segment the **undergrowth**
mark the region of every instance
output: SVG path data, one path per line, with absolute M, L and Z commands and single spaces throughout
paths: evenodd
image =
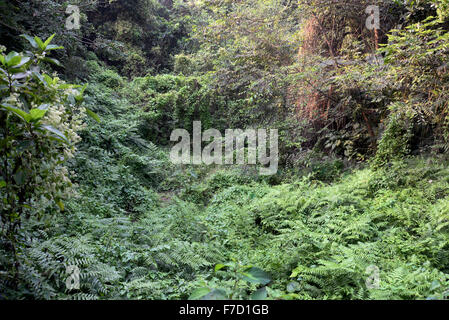
M 199 287 L 221 288 L 234 298 L 243 298 L 256 289 L 257 285 L 229 277 L 213 270 L 217 264 L 234 261 L 240 265 L 253 265 L 270 273 L 271 281 L 265 290 L 270 299 L 438 299 L 447 297 L 449 288 L 449 173 L 447 159 L 413 158 L 391 163 L 380 169 L 367 168 L 348 171 L 338 161 L 313 167 L 311 173 L 300 176 L 284 175 L 269 179 L 262 179 L 249 168 L 210 168 L 172 165 L 165 150 L 144 139 L 147 118 L 141 116 L 146 112 L 135 106 L 121 93 L 128 84 L 116 74 L 106 71 L 94 61 L 92 67 L 97 69 L 86 92 L 88 105 L 103 119 L 99 124 L 90 120 L 88 128 L 82 132 L 83 143 L 71 165 L 74 182 L 79 184 L 78 193 L 66 205 L 65 212 L 37 220 L 31 219 L 23 229 L 19 258 L 21 271 L 20 289 L 13 287 L 6 277 L 0 276 L 1 298 L 74 299 L 186 299 Z M 69 291 L 65 285 L 68 265 L 76 265 L 80 270 L 80 288 Z M 0 252 L 1 265 L 7 265 L 12 257 L 6 252 Z M 372 269 L 378 271 L 378 282 L 371 286 Z M 147 80 L 156 89 L 158 77 Z

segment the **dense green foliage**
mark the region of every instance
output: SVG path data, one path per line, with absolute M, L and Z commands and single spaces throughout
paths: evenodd
M 65 30 L 67 1 L 0 1 L 0 156 L 1 235 L 0 240 L 0 299 L 447 299 L 449 294 L 449 243 L 448 72 L 449 3 L 445 0 L 403 1 L 373 1 L 380 7 L 382 28 L 375 32 L 364 28 L 368 1 L 278 1 L 244 0 L 164 1 L 148 0 L 74 1 L 81 9 L 81 29 Z M 274 176 L 260 176 L 255 166 L 175 165 L 169 160 L 170 134 L 176 127 L 191 131 L 193 121 L 202 121 L 202 129 L 253 128 L 275 128 L 279 130 L 280 168 Z M 67 288 L 71 265 L 80 270 L 80 288 Z

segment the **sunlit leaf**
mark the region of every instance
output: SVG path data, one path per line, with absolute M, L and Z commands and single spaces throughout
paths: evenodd
M 34 39 L 38 46 L 42 51 L 45 50 L 45 46 L 41 39 L 37 36 L 35 36 Z
M 43 46 L 44 44 L 44 48 L 48 48 L 47 47 L 55 36 L 57 34 L 53 34 L 44 42 Z
M 35 108 L 36 109 L 31 109 L 30 112 L 31 117 L 31 121 L 37 121 L 41 119 L 46 114 L 47 110 L 46 110 Z
M 1 107 L 11 112 L 25 121 L 28 122 L 32 119 L 31 115 L 24 111 L 18 108 L 12 106 L 6 105 L 0 105 L 0 107 Z
M 100 123 L 101 121 L 100 117 L 94 112 L 87 108 L 86 107 L 86 112 L 88 115 L 90 117 L 96 121 L 96 122 Z

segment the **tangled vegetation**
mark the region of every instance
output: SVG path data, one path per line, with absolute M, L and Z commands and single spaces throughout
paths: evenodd
M 0 201 L 0 300 L 17 299 L 360 299 L 447 299 L 449 295 L 449 239 L 448 76 L 449 2 L 445 0 L 400 1 L 294 1 L 226 0 L 178 1 L 149 0 L 73 1 L 81 10 L 81 29 L 65 30 L 66 0 L 0 1 Z M 177 128 L 192 130 L 193 121 L 201 121 L 204 128 L 275 128 L 279 130 L 280 167 L 276 175 L 262 177 L 255 166 L 175 165 L 170 160 L 170 133 Z M 375 4 L 379 6 L 381 29 L 365 29 L 366 6 Z M 74 266 L 79 270 L 79 287 L 67 285 Z

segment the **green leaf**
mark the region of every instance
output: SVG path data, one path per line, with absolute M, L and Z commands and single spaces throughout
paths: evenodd
M 68 144 L 69 142 L 66 136 L 60 131 L 53 127 L 49 125 L 44 125 L 46 126 L 41 127 L 57 136 L 57 139 Z
M 199 288 L 194 291 L 190 296 L 188 299 L 189 300 L 198 300 L 207 295 L 211 291 L 209 288 L 205 287 L 201 288 Z
M 26 64 L 26 63 L 30 61 L 30 57 L 21 57 L 21 60 L 19 64 L 14 65 L 15 68 L 19 68 Z
M 31 45 L 32 47 L 37 49 L 38 47 L 37 43 L 36 42 L 31 36 L 24 34 L 22 34 L 21 37 L 25 38 Z
M 48 85 L 50 85 L 54 84 L 54 82 L 53 78 L 46 74 L 43 74 L 43 77 L 45 81 Z
M 217 264 L 215 267 L 215 272 L 216 272 L 228 266 L 225 265 L 223 264 Z
M 65 83 L 60 83 L 58 86 L 58 88 L 63 90 L 73 88 L 81 88 L 84 86 L 71 84 Z
M 10 73 L 19 73 L 23 71 L 24 70 L 20 68 L 30 61 L 30 57 L 23 57 L 18 55 L 11 58 L 6 64 L 9 69 Z
M 20 118 L 28 123 L 32 118 L 31 115 L 20 109 L 12 106 L 6 105 L 0 105 L 0 107 L 1 107 L 13 113 Z
M 54 34 L 50 36 L 44 43 L 44 47 L 47 48 L 47 47 L 55 36 L 57 34 Z
M 10 74 L 19 74 L 23 72 L 24 71 L 20 68 L 16 68 L 15 66 L 11 67 L 10 67 L 8 71 L 9 71 Z
M 20 62 L 22 58 L 17 52 L 13 51 L 12 50 L 5 58 L 5 62 L 7 66 L 8 67 L 12 67 L 20 63 Z
M 84 92 L 88 85 L 89 84 L 84 84 L 86 85 L 83 85 L 79 91 L 79 94 L 75 96 L 76 101 L 80 102 L 82 101 L 84 97 L 83 96 Z
M 271 278 L 268 273 L 261 269 L 256 267 L 251 267 L 247 269 L 242 273 L 244 280 L 245 280 L 252 283 L 256 283 L 260 284 L 265 285 L 271 282 Z
M 40 108 L 30 109 L 31 121 L 33 121 L 34 122 L 39 120 L 46 114 L 47 110 L 39 109 Z
M 290 277 L 290 278 L 294 278 L 298 276 L 298 273 L 299 275 L 302 269 L 300 267 L 296 267 L 298 268 L 293 269 L 291 274 Z
M 80 103 L 82 102 L 84 98 L 82 94 L 79 94 L 74 96 L 76 102 Z
M 267 292 L 266 287 L 263 287 L 259 289 L 251 294 L 250 299 L 251 300 L 266 300 L 268 295 Z
M 83 85 L 80 90 L 80 94 L 84 94 L 84 92 L 88 86 L 88 83 L 87 83 Z
M 62 65 L 59 60 L 52 58 L 46 57 L 41 60 L 49 63 L 54 64 L 60 67 L 62 67 Z
M 53 45 L 48 45 L 45 50 L 48 51 L 55 50 L 64 49 L 64 47 L 63 46 Z
M 2 180 L 0 182 L 0 188 L 6 187 L 7 183 L 6 185 L 6 181 Z
M 56 203 L 62 212 L 63 211 L 65 210 L 64 204 L 61 200 L 57 200 L 59 201 L 56 201 Z
M 45 46 L 41 39 L 37 36 L 35 36 L 34 39 L 37 44 L 40 50 L 41 49 L 43 51 L 45 50 Z

